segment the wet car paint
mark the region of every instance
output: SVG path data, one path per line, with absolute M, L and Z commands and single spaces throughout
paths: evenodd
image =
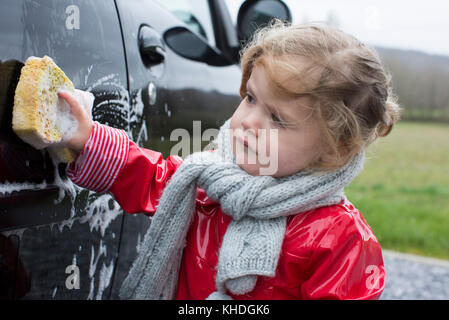
M 202 129 L 217 127 L 231 115 L 239 100 L 237 87 L 240 79 L 240 68 L 234 64 L 224 67 L 215 67 L 182 58 L 167 48 L 165 63 L 149 67 L 143 63 L 137 45 L 138 29 L 144 23 L 162 35 L 165 30 L 182 23 L 154 1 L 120 1 L 104 0 L 91 2 L 60 0 L 38 1 L 7 1 L 2 3 L 0 36 L 2 76 L 1 81 L 1 148 L 0 214 L 1 252 L 0 283 L 8 283 L 0 289 L 3 298 L 48 299 L 116 299 L 121 282 L 133 261 L 142 237 L 150 223 L 149 217 L 125 215 L 110 194 L 99 194 L 77 187 L 65 178 L 64 165 L 56 167 L 46 152 L 35 150 L 18 139 L 11 130 L 10 121 L 14 89 L 20 67 L 28 56 L 50 55 L 79 89 L 92 92 L 95 96 L 93 115 L 94 120 L 125 130 L 130 138 L 142 146 L 159 150 L 167 156 L 171 147 L 177 141 L 169 141 L 171 129 L 182 128 L 192 131 L 192 120 L 202 120 Z M 67 23 L 73 13 L 66 8 L 74 4 L 79 7 L 79 29 L 67 29 Z M 5 63 L 14 72 L 3 73 Z M 78 281 L 79 287 L 72 285 Z

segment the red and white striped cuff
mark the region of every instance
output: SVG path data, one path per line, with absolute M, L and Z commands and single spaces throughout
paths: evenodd
M 93 130 L 83 149 L 75 161 L 68 165 L 66 171 L 67 176 L 76 184 L 81 187 L 101 193 L 106 192 L 112 185 L 121 170 L 127 161 L 129 149 L 129 139 L 125 131 L 107 126 L 94 121 Z

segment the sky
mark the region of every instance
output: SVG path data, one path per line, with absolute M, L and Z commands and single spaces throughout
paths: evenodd
M 410 0 L 326 0 L 283 0 L 290 8 L 293 18 L 293 23 L 300 23 L 306 21 L 326 21 L 330 18 L 342 30 L 355 36 L 362 41 L 372 45 L 393 48 L 416 50 L 432 54 L 437 54 L 449 56 L 449 0 L 428 0 L 424 1 Z M 242 0 L 225 0 L 228 4 L 232 18 L 236 18 Z

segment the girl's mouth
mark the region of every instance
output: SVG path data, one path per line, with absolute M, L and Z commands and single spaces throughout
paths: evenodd
M 244 151 L 248 152 L 249 151 L 257 154 L 257 153 L 250 145 L 247 138 L 239 137 L 237 135 L 236 140 L 244 146 Z

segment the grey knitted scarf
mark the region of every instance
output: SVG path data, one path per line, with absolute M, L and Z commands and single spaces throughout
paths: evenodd
M 193 153 L 186 158 L 171 178 L 161 197 L 155 214 L 131 269 L 120 290 L 120 299 L 173 299 L 176 293 L 179 269 L 186 236 L 194 213 L 197 187 L 204 189 L 210 198 L 220 203 L 222 211 L 233 219 L 226 230 L 219 253 L 216 280 L 216 290 L 207 299 L 232 299 L 226 292 L 227 288 L 232 294 L 243 294 L 249 292 L 254 288 L 258 276 L 274 277 L 286 228 L 286 217 L 316 208 L 339 203 L 344 197 L 343 188 L 352 181 L 362 169 L 364 160 L 364 153 L 357 154 L 345 167 L 333 172 L 319 175 L 302 172 L 280 178 L 268 176 L 251 176 L 237 165 L 233 154 L 229 137 L 230 118 L 221 128 L 216 141 L 219 147 L 213 152 L 208 151 Z

